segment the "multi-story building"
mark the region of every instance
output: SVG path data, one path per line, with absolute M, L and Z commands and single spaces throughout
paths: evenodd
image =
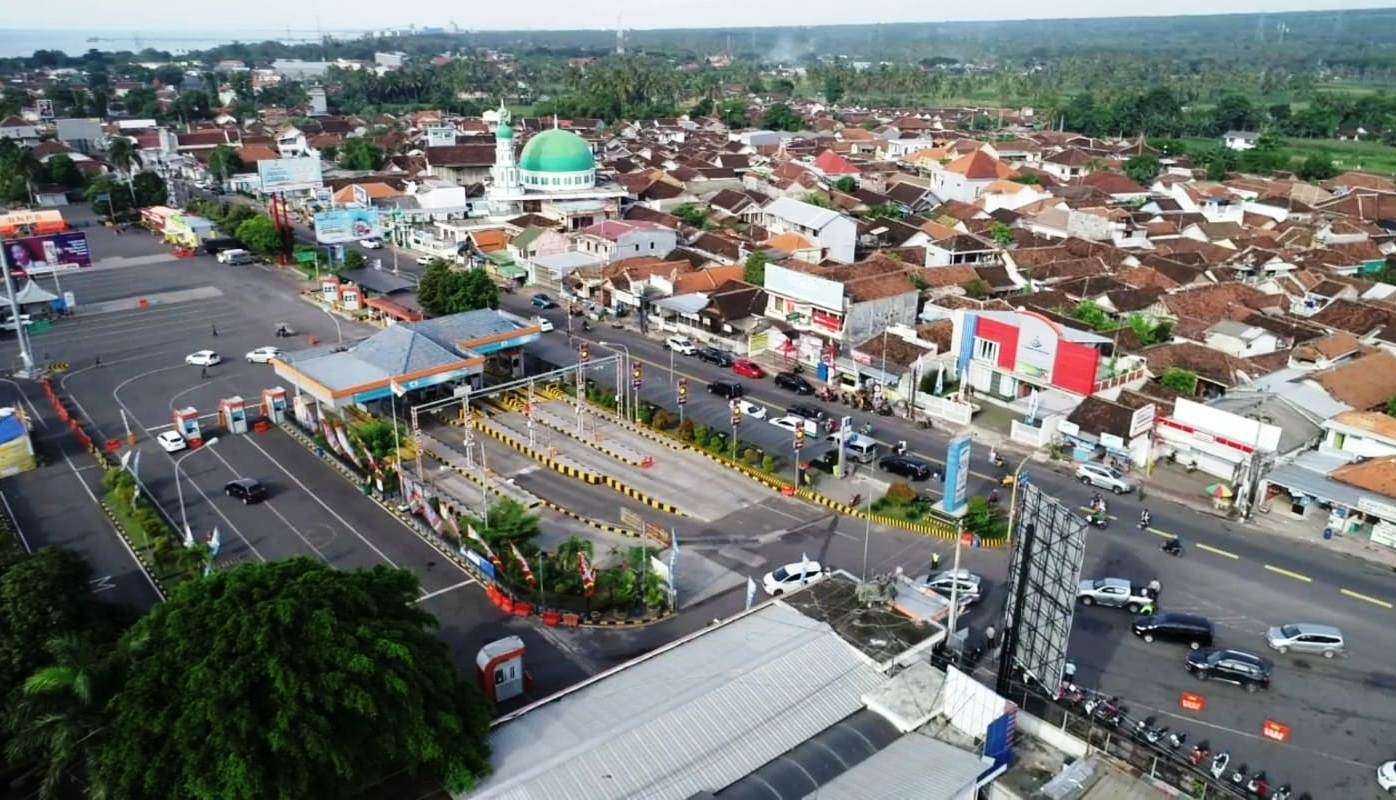
M 818 245 L 828 260 L 847 264 L 854 262 L 857 237 L 857 224 L 852 218 L 839 212 L 782 196 L 763 206 L 747 209 L 742 213 L 748 220 L 764 228 L 773 236 L 791 233 L 797 234 Z

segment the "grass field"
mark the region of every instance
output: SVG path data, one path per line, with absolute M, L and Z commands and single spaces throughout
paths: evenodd
M 1385 175 L 1396 175 L 1396 148 L 1371 141 L 1351 142 L 1338 140 L 1285 138 L 1282 150 L 1290 159 L 1293 165 L 1314 154 L 1318 154 L 1328 159 L 1341 171 L 1355 170 Z M 1202 152 L 1220 146 L 1220 140 L 1202 137 L 1190 137 L 1181 139 L 1192 152 Z

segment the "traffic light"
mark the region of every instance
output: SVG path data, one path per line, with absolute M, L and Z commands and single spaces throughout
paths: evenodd
M 688 388 L 687 379 L 680 378 L 678 382 L 678 391 L 677 401 L 680 406 L 684 405 L 687 401 L 688 397 Z
M 579 344 L 579 359 L 582 364 L 585 364 L 589 362 L 589 346 L 587 342 L 584 341 Z
M 805 431 L 803 427 L 799 427 L 795 429 L 794 444 L 794 449 L 798 451 L 802 450 L 805 442 Z
M 642 370 L 642 365 L 638 363 L 633 365 L 632 374 L 632 380 L 634 388 L 639 389 L 642 383 L 642 379 L 643 375 Z
M 733 428 L 735 429 L 740 426 L 742 414 L 740 407 L 735 404 L 735 401 L 731 408 L 731 423 Z

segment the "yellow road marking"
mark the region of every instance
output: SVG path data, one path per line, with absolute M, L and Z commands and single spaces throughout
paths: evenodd
M 1349 597 L 1367 602 L 1388 609 L 1392 609 L 1394 604 L 1363 594 L 1352 591 L 1345 588 L 1340 588 L 1340 592 Z
M 1167 539 L 1177 539 L 1176 535 L 1151 527 L 1146 528 L 1146 531 Z
M 1311 578 L 1304 575 L 1268 564 L 1264 564 L 1264 568 L 1269 571 L 1308 583 L 1312 582 Z
M 1218 548 L 1202 543 L 1199 543 L 1194 546 L 1200 549 L 1228 558 L 1235 560 L 1239 559 L 1238 555 L 1229 551 Z

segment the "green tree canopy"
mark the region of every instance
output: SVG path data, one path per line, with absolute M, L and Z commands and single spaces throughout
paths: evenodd
M 990 235 L 993 241 L 1001 247 L 1007 247 L 1014 242 L 1014 236 L 1013 229 L 1009 226 L 1001 222 L 995 221 L 990 227 Z
M 761 126 L 770 130 L 785 131 L 799 131 L 805 127 L 805 120 L 788 105 L 781 103 L 775 103 L 766 109 L 761 121 Z
M 1124 172 L 1133 181 L 1143 186 L 1147 187 L 1160 172 L 1160 163 L 1157 157 L 1151 156 L 1136 156 L 1127 160 L 1124 166 Z
M 992 290 L 989 284 L 981 278 L 976 277 L 964 283 L 961 288 L 965 291 L 966 296 L 973 299 L 982 299 L 986 298 L 990 295 Z
M 1310 155 L 1301 162 L 1296 171 L 1296 175 L 1304 181 L 1319 181 L 1331 178 L 1338 174 L 1338 170 L 1333 165 L 1330 158 L 1320 153 L 1315 153 Z
M 1159 378 L 1160 385 L 1186 396 L 1192 396 L 1196 394 L 1198 377 L 1195 373 L 1181 368 L 1167 368 Z
M 859 185 L 856 179 L 851 176 L 844 175 L 833 182 L 833 187 L 837 190 L 844 193 L 851 193 L 857 190 Z
M 764 286 L 765 268 L 769 260 L 765 252 L 755 251 L 748 255 L 744 264 L 744 281 L 758 286 Z
M 255 252 L 263 254 L 270 254 L 280 251 L 282 244 L 282 235 L 271 218 L 260 213 L 257 216 L 247 219 L 238 224 L 233 235 L 246 247 Z
M 1095 330 L 1106 330 L 1116 327 L 1115 323 L 1101 306 L 1091 301 L 1082 301 L 1070 312 L 1070 316 L 1085 323 Z
M 347 138 L 338 151 L 339 164 L 345 169 L 363 171 L 377 170 L 383 162 L 383 150 L 363 137 Z
M 434 315 L 444 315 L 486 308 L 498 308 L 498 288 L 483 269 L 456 270 L 447 261 L 436 259 L 428 267 L 418 284 L 418 299 L 424 309 Z
M 83 175 L 78 169 L 72 158 L 65 154 L 60 153 L 50 157 L 45 165 L 48 181 L 68 188 L 76 188 L 82 186 L 86 180 Z
M 539 519 L 521 504 L 511 498 L 503 497 L 488 507 L 485 517 L 469 517 L 468 521 L 483 538 L 493 547 L 512 543 L 522 545 L 530 543 L 539 533 Z
M 1131 314 L 1128 320 L 1128 324 L 1142 344 L 1146 346 L 1170 341 L 1172 337 L 1172 324 L 1167 321 L 1152 322 L 1140 314 Z
M 230 800 L 357 797 L 397 772 L 438 775 L 452 792 L 465 791 L 488 770 L 488 710 L 477 688 L 456 670 L 446 645 L 434 636 L 435 619 L 415 604 L 421 589 L 412 573 L 382 566 L 347 573 L 304 557 L 268 563 L 248 563 L 181 586 L 167 601 L 155 607 L 123 637 L 114 656 L 123 679 L 108 704 L 106 725 L 94 740 L 91 773 L 93 787 L 104 797 L 223 798 Z
M 208 164 L 209 172 L 216 181 L 222 182 L 243 169 L 244 165 L 242 160 L 236 150 L 226 144 L 217 146 L 209 153 Z
M 722 103 L 719 109 L 718 116 L 723 125 L 731 129 L 738 129 L 747 127 L 750 123 L 748 106 L 739 100 L 727 100 Z

